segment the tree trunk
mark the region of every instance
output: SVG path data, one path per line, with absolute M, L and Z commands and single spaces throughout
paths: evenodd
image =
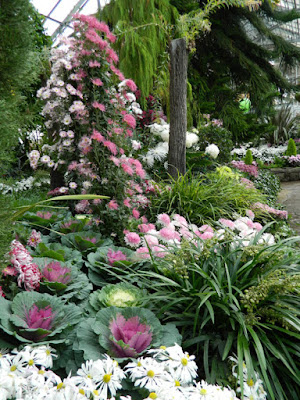
M 169 144 L 168 167 L 168 172 L 172 177 L 177 178 L 179 173 L 180 174 L 184 175 L 186 171 L 186 141 L 187 119 L 187 74 L 188 56 L 186 46 L 186 40 L 184 38 L 172 40 L 170 48 L 170 61 L 171 65 L 170 78 L 170 131 Z

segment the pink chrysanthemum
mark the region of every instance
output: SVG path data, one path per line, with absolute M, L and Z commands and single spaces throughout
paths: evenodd
M 140 236 L 137 233 L 133 232 L 128 232 L 125 236 L 124 241 L 125 239 L 126 244 L 130 245 L 132 247 L 136 247 L 140 244 L 141 240 Z
M 117 155 L 117 148 L 116 144 L 108 140 L 103 142 L 103 145 L 108 148 L 110 152 L 114 155 Z
M 130 90 L 133 92 L 136 92 L 137 88 L 137 87 L 134 81 L 130 79 L 126 79 L 125 84 L 126 82 L 126 85 L 129 89 Z
M 123 118 L 123 121 L 127 123 L 132 129 L 135 129 L 136 125 L 136 121 L 134 117 L 130 114 L 125 114 Z
M 170 224 L 171 222 L 171 220 L 169 216 L 165 213 L 161 214 L 159 214 L 157 218 L 157 221 L 162 224 L 166 226 Z
M 103 142 L 105 138 L 103 136 L 101 133 L 94 129 L 93 132 L 92 136 L 91 134 L 91 139 L 93 139 L 99 142 Z
M 141 247 L 136 250 L 136 254 L 137 254 L 139 258 L 144 259 L 148 259 L 150 258 L 149 249 L 146 247 Z
M 150 223 L 151 224 L 144 223 L 139 225 L 138 224 L 138 229 L 139 229 L 141 233 L 146 233 L 152 230 L 155 230 L 155 225 Z
M 111 200 L 108 204 L 108 208 L 112 210 L 117 210 L 119 207 L 117 202 L 115 201 L 117 200 Z
M 135 208 L 132 210 L 132 214 L 135 219 L 139 219 L 140 217 L 140 212 L 136 209 Z
M 129 208 L 133 207 L 132 206 L 130 202 L 131 200 L 128 198 L 126 198 L 123 202 L 124 206 L 128 207 Z
M 219 221 L 222 225 L 227 227 L 231 229 L 235 229 L 235 223 L 233 221 L 226 219 L 223 218 L 219 219 Z
M 163 227 L 159 232 L 160 238 L 167 241 L 174 240 L 176 239 L 176 235 L 177 236 L 175 231 L 167 227 Z

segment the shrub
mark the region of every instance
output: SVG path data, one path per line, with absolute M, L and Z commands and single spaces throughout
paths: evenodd
M 259 170 L 259 173 L 254 182 L 255 187 L 259 190 L 264 194 L 266 195 L 268 204 L 272 206 L 274 206 L 276 202 L 278 193 L 279 193 L 280 189 L 280 181 L 278 177 L 270 172 L 266 170 Z
M 220 126 L 214 125 L 213 123 L 209 123 L 208 126 L 202 126 L 199 128 L 199 140 L 198 144 L 200 148 L 203 152 L 207 146 L 213 143 L 213 144 L 217 145 L 220 150 L 220 153 L 217 160 L 221 163 L 225 163 L 231 161 L 231 155 L 230 153 L 233 147 L 232 137 L 232 133 L 228 130 Z
M 297 150 L 295 142 L 291 137 L 288 142 L 288 147 L 286 153 L 287 156 L 296 156 L 297 154 Z
M 244 211 L 249 208 L 251 204 L 259 201 L 264 202 L 264 196 L 254 189 L 245 187 L 237 180 L 227 175 L 216 173 L 211 173 L 205 176 L 198 178 L 194 178 L 190 172 L 176 180 L 172 179 L 170 185 L 162 183 L 159 186 L 159 193 L 151 199 L 151 207 L 148 211 L 151 216 L 151 220 L 155 220 L 157 215 L 161 213 L 171 214 L 172 212 L 177 213 L 185 217 L 188 221 L 197 225 L 204 223 L 208 220 L 216 220 L 223 217 L 227 218 L 231 218 L 234 212 L 244 214 Z
M 245 155 L 244 163 L 247 165 L 252 165 L 253 161 L 253 158 L 252 153 L 250 149 L 249 148 L 246 152 L 246 157 Z

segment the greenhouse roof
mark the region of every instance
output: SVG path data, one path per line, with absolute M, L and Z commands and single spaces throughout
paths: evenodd
M 73 14 L 78 11 L 87 14 L 92 14 L 96 13 L 98 9 L 103 7 L 111 0 L 49 0 L 45 1 L 37 0 L 31 0 L 32 4 L 34 5 L 41 15 L 45 17 L 44 25 L 46 30 L 46 33 L 52 36 L 54 43 L 62 32 L 66 35 L 68 35 L 73 32 L 70 22 Z M 300 23 L 299 19 L 294 20 L 294 21 L 286 23 L 277 23 L 270 26 L 274 31 L 274 32 L 279 34 L 289 41 L 300 46 Z M 300 10 L 300 0 L 282 0 L 278 6 L 278 10 L 286 10 L 295 9 Z
M 272 28 L 275 33 L 279 34 L 283 37 L 290 42 L 300 46 L 300 19 L 293 20 L 295 21 L 284 23 L 278 23 L 273 25 Z M 278 11 L 283 10 L 290 10 L 295 9 L 300 12 L 300 0 L 281 0 L 278 7 Z
M 70 22 L 74 13 L 76 12 L 80 12 L 84 14 L 93 14 L 97 12 L 99 8 L 101 8 L 110 1 L 108 0 L 49 0 L 45 1 L 37 0 L 31 0 L 32 3 L 41 15 L 45 17 L 44 26 L 47 34 L 52 36 L 54 43 L 60 34 L 64 33 L 67 36 L 73 32 Z

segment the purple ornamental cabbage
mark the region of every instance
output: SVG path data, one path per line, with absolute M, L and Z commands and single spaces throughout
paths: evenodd
M 68 284 L 71 280 L 71 269 L 66 267 L 62 267 L 60 263 L 55 261 L 53 261 L 45 266 L 42 271 L 42 275 L 44 279 L 45 279 L 49 282 L 59 282 L 64 284 Z
M 152 338 L 151 328 L 149 325 L 141 324 L 138 316 L 131 317 L 127 321 L 122 314 L 118 313 L 115 319 L 111 320 L 109 327 L 111 333 L 110 340 L 112 344 L 112 350 L 116 357 L 135 357 L 143 351 L 151 344 Z

